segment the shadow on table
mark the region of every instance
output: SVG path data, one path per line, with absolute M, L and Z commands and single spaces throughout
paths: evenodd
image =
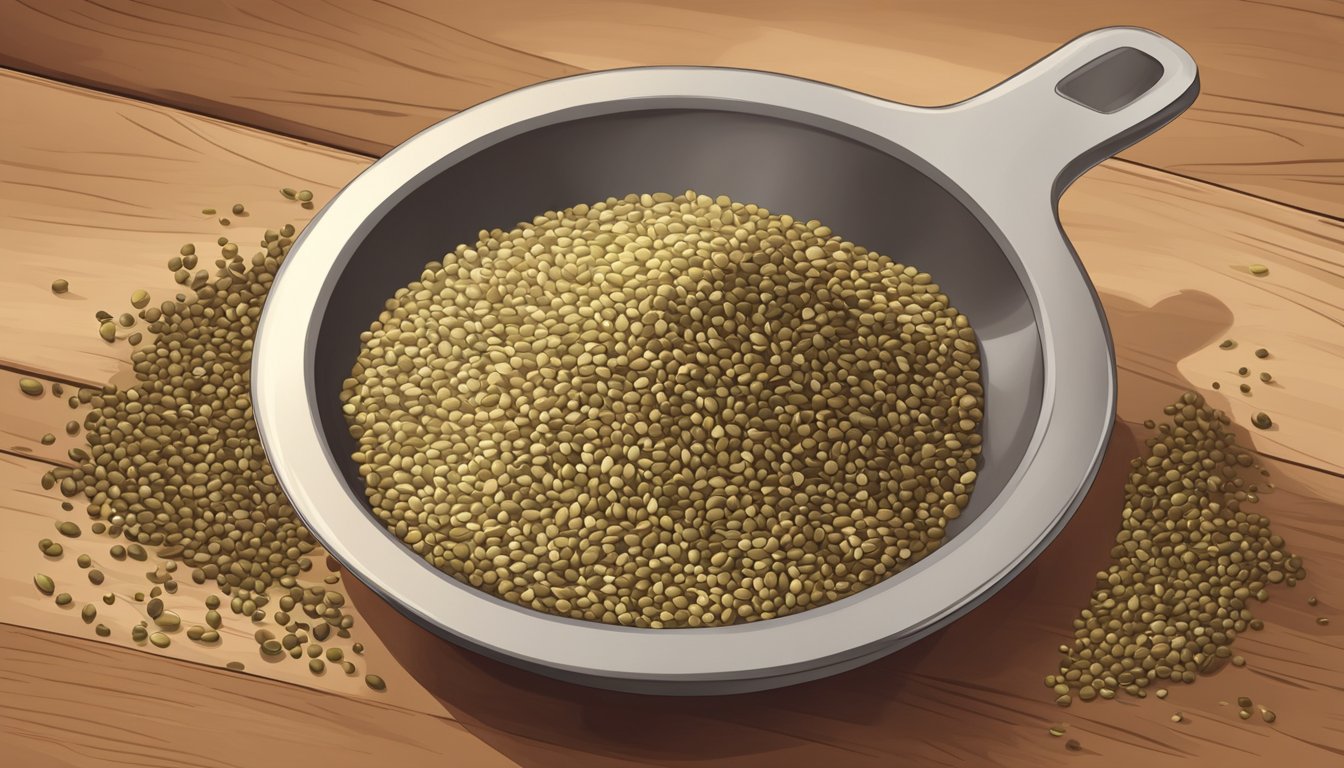
M 346 586 L 366 620 L 402 666 L 472 733 L 522 766 L 611 766 L 637 763 L 751 766 L 890 764 L 896 759 L 918 764 L 987 760 L 1015 739 L 1004 732 L 1025 725 L 1043 725 L 1057 710 L 1041 678 L 1057 668 L 1058 646 L 1072 638 L 1071 621 L 1092 592 L 1096 572 L 1106 568 L 1123 504 L 1123 487 L 1140 440 L 1126 423 L 1118 422 L 1096 481 L 1071 522 L 1036 561 L 992 598 L 950 626 L 897 653 L 847 673 L 785 689 L 723 697 L 652 697 L 599 690 L 549 679 L 458 648 L 408 620 L 352 578 Z M 1184 292 L 1149 309 L 1115 296 L 1105 298 L 1116 338 L 1149 344 L 1144 359 L 1174 375 L 1175 362 L 1207 344 L 1230 325 L 1230 311 L 1205 293 Z M 1124 393 L 1156 401 L 1150 412 L 1158 419 L 1174 388 L 1164 383 L 1147 392 Z M 1005 727 L 986 731 L 983 726 L 997 722 Z

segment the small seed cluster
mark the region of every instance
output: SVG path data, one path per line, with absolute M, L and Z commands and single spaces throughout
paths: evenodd
M 1238 446 L 1225 413 L 1209 407 L 1200 395 L 1190 392 L 1164 410 L 1171 423 L 1145 422 L 1158 433 L 1146 441 L 1146 454 L 1132 462 L 1121 528 L 1111 553 L 1114 563 L 1097 577 L 1097 588 L 1088 607 L 1073 621 L 1075 641 L 1059 648 L 1064 657 L 1058 673 L 1046 676 L 1045 683 L 1054 690 L 1062 707 L 1074 699 L 1113 698 L 1118 690 L 1142 697 L 1152 682 L 1191 682 L 1233 660 L 1231 646 L 1238 634 L 1264 626 L 1252 614 L 1253 603 L 1268 599 L 1268 585 L 1283 583 L 1292 586 L 1306 575 L 1300 558 L 1287 551 L 1283 539 L 1271 531 L 1269 520 L 1251 508 L 1259 499 L 1260 487 L 1243 477 L 1255 464 L 1252 454 Z
M 235 244 L 222 237 L 214 274 L 199 267 L 195 244 L 184 245 L 168 264 L 178 282 L 193 292 L 152 306 L 147 291 L 135 291 L 130 300 L 138 315 L 124 314 L 114 323 L 110 313 L 98 312 L 99 334 L 113 342 L 139 321 L 145 323 L 151 341 L 131 354 L 137 385 L 127 389 L 83 389 L 69 401 L 72 408 L 91 406 L 85 421 L 88 448 L 71 450 L 76 467 L 55 469 L 43 477 L 43 486 L 85 501 L 94 532 L 130 540 L 107 550 L 112 559 L 147 560 L 147 546 L 165 561 L 145 576 L 154 584 L 145 607 L 146 619 L 132 629 L 132 639 L 167 648 L 173 633 L 185 626 L 188 639 L 206 644 L 219 641 L 220 598 L 210 595 L 202 624 L 187 625 L 176 612 L 165 610 L 159 595 L 176 591 L 175 573 L 180 562 L 198 585 L 213 580 L 225 594 L 229 610 L 254 622 L 264 621 L 273 598 L 277 608 L 270 617 L 284 634 L 277 641 L 267 629 L 257 631 L 257 641 L 263 655 L 321 655 L 328 637 L 348 638 L 355 618 L 344 611 L 345 595 L 324 585 L 300 582 L 300 574 L 309 570 L 316 545 L 281 490 L 259 440 L 251 404 L 250 373 L 253 337 L 264 299 L 296 233 L 291 225 L 268 231 L 248 262 Z M 338 647 L 325 648 L 326 658 L 351 675 L 357 671 Z M 45 538 L 38 547 L 47 557 L 61 557 L 63 546 Z M 58 533 L 74 539 L 83 533 L 76 522 L 60 522 Z M 39 573 L 34 582 L 45 595 L 56 589 L 50 578 Z M 88 603 L 81 614 L 87 624 L 96 618 L 96 606 Z M 104 575 L 96 568 L 88 571 L 89 582 L 101 585 Z M 93 561 L 87 553 L 79 556 L 79 566 L 89 569 Z M 134 346 L 143 339 L 139 332 L 125 337 Z M 381 679 L 369 675 L 369 686 L 382 689 Z M 26 380 L 21 385 L 26 394 L 38 394 Z M 246 212 L 242 204 L 235 204 L 235 216 Z M 56 600 L 72 601 L 64 592 Z
M 419 279 L 397 292 L 368 332 L 342 395 L 368 499 L 385 526 L 431 564 L 466 584 L 539 611 L 601 622 L 651 628 L 715 626 L 776 617 L 835 601 L 879 582 L 934 551 L 969 500 L 976 479 L 983 401 L 975 333 L 929 275 L 844 240 L 821 224 L 691 192 L 632 196 L 542 214 L 510 231 L 481 231 L 478 241 L 426 266 Z

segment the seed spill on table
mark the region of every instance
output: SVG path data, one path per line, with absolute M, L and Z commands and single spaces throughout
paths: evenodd
M 135 314 L 98 311 L 99 334 L 116 344 L 118 327 L 144 326 L 146 343 L 129 351 L 136 382 L 132 387 L 83 388 L 70 401 L 71 408 L 90 407 L 84 422 L 70 421 L 65 431 L 73 436 L 83 430 L 87 445 L 69 452 L 77 467 L 51 470 L 41 484 L 85 505 L 93 531 L 124 541 L 107 549 L 113 561 L 156 562 L 145 576 L 153 585 L 141 624 L 129 630 L 132 641 L 167 648 L 171 633 L 185 629 L 189 639 L 204 644 L 219 642 L 223 622 L 218 595 L 205 596 L 205 606 L 192 613 L 185 604 L 166 608 L 163 600 L 179 591 L 178 575 L 189 571 L 195 584 L 215 583 L 243 621 L 262 622 L 273 600 L 282 598 L 301 619 L 306 644 L 309 621 L 345 638 L 354 618 L 346 612 L 344 595 L 303 578 L 318 547 L 282 493 L 260 444 L 252 411 L 249 388 L 253 333 L 272 279 L 296 237 L 296 228 L 289 224 L 266 232 L 254 254 L 246 257 L 229 238 L 219 238 L 223 254 L 214 273 L 196 269 L 200 256 L 194 243 L 183 244 L 167 262 L 190 292 L 155 304 L 145 289 L 129 294 Z M 77 560 L 95 586 L 108 579 L 85 552 Z M 146 594 L 120 584 L 115 591 L 134 597 L 124 604 L 139 608 Z M 75 521 L 58 522 L 59 534 L 76 539 L 83 533 Z M 38 547 L 46 557 L 60 557 L 61 545 L 45 538 Z M 51 595 L 55 585 L 34 577 L 39 590 Z M 90 624 L 97 610 L 90 603 L 80 614 Z M 116 602 L 111 592 L 101 596 L 109 606 Z M 237 203 L 234 215 L 246 215 L 245 207 Z M 286 611 L 279 616 L 298 629 Z M 140 342 L 138 332 L 126 341 Z
M 691 192 L 634 195 L 542 214 L 510 231 L 492 230 L 425 267 L 418 280 L 397 291 L 369 332 L 341 395 L 367 497 L 386 527 L 432 565 L 462 582 L 521 606 L 580 619 L 649 628 L 717 626 L 783 616 L 842 599 L 910 566 L 935 550 L 970 499 L 979 464 L 983 400 L 976 335 L 929 275 L 844 240 L 822 224 Z
M 1188 393 L 1164 411 L 1170 422 L 1156 425 L 1158 434 L 1146 440 L 1146 454 L 1132 461 L 1120 531 L 1111 554 L 1115 564 L 1097 575 L 1097 588 L 1088 607 L 1074 621 L 1074 643 L 1062 647 L 1065 656 L 1057 674 L 1048 675 L 1044 681 L 1065 699 L 1071 691 L 1086 701 L 1102 690 L 1121 691 L 1141 697 L 1153 681 L 1194 683 L 1198 675 L 1213 673 L 1232 657 L 1231 645 L 1239 634 L 1256 625 L 1250 605 L 1268 599 L 1267 585 L 1283 582 L 1290 586 L 1306 576 L 1300 558 L 1287 551 L 1283 539 L 1271 532 L 1269 520 L 1249 507 L 1259 500 L 1260 487 L 1243 476 L 1255 464 L 1254 455 L 1238 445 L 1226 413 L 1209 407 L 1198 393 Z

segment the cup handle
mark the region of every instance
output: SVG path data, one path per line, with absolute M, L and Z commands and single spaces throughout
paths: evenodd
M 1133 27 L 1110 27 L 1082 35 L 1003 83 L 963 102 L 932 110 L 939 130 L 937 164 L 959 180 L 984 180 L 990 187 L 1013 188 L 1020 194 L 1031 181 L 1048 183 L 1054 200 L 1081 174 L 1104 159 L 1137 142 L 1179 115 L 1194 101 L 1200 89 L 1196 64 L 1186 51 L 1160 34 Z M 1005 179 L 983 179 L 990 173 L 1010 175 L 1017 183 L 1004 184 Z

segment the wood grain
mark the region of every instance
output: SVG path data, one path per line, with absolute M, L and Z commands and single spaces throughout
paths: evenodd
M 246 245 L 288 220 L 301 224 L 311 214 L 277 194 L 281 186 L 308 186 L 323 199 L 370 162 L 364 158 L 179 112 L 15 74 L 0 75 L 0 97 L 22 117 L 0 124 L 0 232 L 0 261 L 11 266 L 0 274 L 0 324 L 9 339 L 0 349 L 0 365 L 95 384 L 128 382 L 128 344 L 107 344 L 96 334 L 95 310 L 125 311 L 132 290 L 145 287 L 157 298 L 178 290 L 164 264 L 188 240 L 208 259 L 221 232 Z M 1344 376 L 1344 224 L 1133 165 L 1108 163 L 1084 177 L 1063 198 L 1061 216 L 1110 314 L 1126 390 L 1138 382 L 1152 382 L 1121 396 L 1121 415 L 1140 422 L 1190 382 L 1210 396 L 1212 381 L 1220 381 L 1235 416 L 1245 424 L 1257 409 L 1269 413 L 1278 426 L 1253 437 L 1257 450 L 1338 473 L 1344 470 L 1344 444 L 1337 439 L 1344 417 L 1337 384 Z M 225 228 L 199 211 L 206 204 L 225 211 L 235 201 L 244 201 L 252 213 Z M 1236 394 L 1238 366 L 1252 367 L 1252 396 Z M 1202 335 L 1176 349 L 1169 343 L 1177 326 Z M 55 297 L 48 288 L 56 276 L 70 280 L 70 293 Z M 1228 353 L 1217 347 L 1226 334 L 1239 340 L 1239 348 Z M 1246 267 L 1254 262 L 1269 266 L 1269 276 L 1253 277 Z M 72 125 L 99 125 L 100 131 L 77 138 Z M 1270 347 L 1274 357 L 1261 361 L 1250 354 L 1258 346 Z M 1255 376 L 1270 369 L 1278 383 L 1263 387 Z M 0 409 L 15 403 L 12 395 L 0 398 Z
M 315 765 L 356 768 L 371 766 L 514 766 L 513 762 L 491 750 L 456 722 L 371 700 L 359 700 L 61 636 L 24 627 L 0 623 L 0 753 L 12 768 L 52 768 L 86 766 L 132 766 L 136 768 L 175 768 L 186 765 L 243 768 L 259 765 Z
M 1028 5 L 981 0 L 954 3 L 784 0 L 745 8 L 704 0 L 674 4 L 640 0 L 582 0 L 562 3 L 383 0 L 375 3 L 329 2 L 301 6 L 279 0 L 256 0 L 185 7 L 170 0 L 114 0 L 107 2 L 8 0 L 0 4 L 0 65 L 124 93 L 375 155 L 442 117 L 512 88 L 583 70 L 649 64 L 706 64 L 768 69 L 826 81 L 912 104 L 953 102 L 991 86 L 1079 33 L 1116 23 L 1153 28 L 1188 48 L 1200 65 L 1204 93 L 1188 115 L 1122 155 L 1130 160 L 1338 217 L 1344 216 L 1344 91 L 1336 86 L 1344 76 L 1344 11 L 1328 0 L 1210 0 L 1106 2 L 1099 0 L 1044 0 Z

